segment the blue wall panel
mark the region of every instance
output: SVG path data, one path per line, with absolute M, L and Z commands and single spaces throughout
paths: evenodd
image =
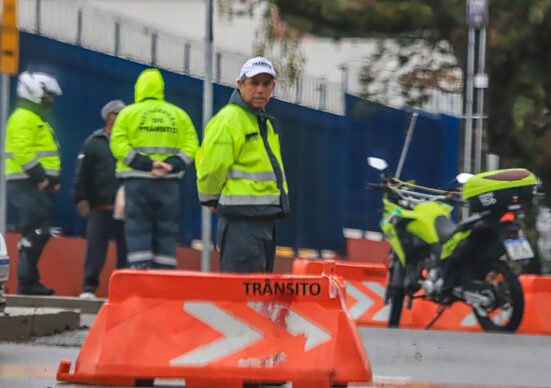
M 73 181 L 76 159 L 82 143 L 90 133 L 103 124 L 99 111 L 105 102 L 112 99 L 122 99 L 129 104 L 133 101 L 134 83 L 139 73 L 147 66 L 34 35 L 22 33 L 20 70 L 41 71 L 48 72 L 57 78 L 64 92 L 63 96 L 59 97 L 48 119 L 58 135 L 63 155 L 62 188 L 55 201 L 54 225 L 61 226 L 66 233 L 80 235 L 84 233 L 84 222 L 77 214 L 71 199 L 71 188 Z M 335 184 L 343 176 L 337 172 L 344 168 L 346 160 L 340 153 L 344 152 L 347 132 L 342 128 L 343 118 L 280 101 L 272 100 L 266 109 L 277 117 L 275 125 L 281 137 L 283 158 L 286 166 L 293 213 L 288 219 L 282 221 L 278 233 L 278 239 L 281 245 L 331 248 L 341 250 L 344 246 L 342 235 L 342 194 L 345 184 Z M 174 73 L 162 71 L 166 86 L 166 99 L 185 109 L 200 134 L 202 118 L 202 81 Z M 195 183 L 195 171 L 188 171 L 182 182 L 182 197 L 180 241 L 185 244 L 192 239 L 200 238 L 200 212 Z M 214 93 L 214 112 L 218 111 L 228 100 L 233 89 L 215 84 Z M 15 102 L 15 79 L 12 79 L 12 103 Z M 13 208 L 9 220 L 14 221 Z
M 397 168 L 411 118 L 412 112 L 395 109 L 373 103 L 351 96 L 347 96 L 347 115 L 351 130 L 349 139 L 350 159 L 348 170 L 348 188 L 346 198 L 346 211 L 345 226 L 365 230 L 377 230 L 382 206 L 380 193 L 365 189 L 366 182 L 379 182 L 379 172 L 367 165 L 367 156 L 373 156 L 385 159 L 390 164 L 390 171 L 395 172 Z M 459 131 L 459 120 L 453 117 L 420 112 L 416 124 L 400 179 L 405 180 L 415 180 L 418 184 L 433 187 L 447 186 L 454 178 L 457 172 Z
M 366 166 L 366 156 L 371 155 L 385 158 L 395 170 L 410 118 L 410 112 L 385 107 L 347 96 L 347 115 L 342 117 L 276 100 L 270 101 L 267 110 L 277 118 L 274 125 L 279 134 L 290 192 L 292 215 L 281 222 L 278 231 L 278 244 L 296 247 L 324 248 L 344 251 L 343 227 L 376 230 L 381 197 L 365 190 L 365 182 L 377 180 L 377 174 Z M 20 70 L 43 71 L 52 74 L 58 79 L 64 93 L 57 101 L 48 119 L 58 135 L 62 150 L 62 188 L 55 201 L 54 225 L 61 226 L 66 233 L 81 236 L 84 232 L 84 222 L 77 214 L 71 198 L 71 193 L 76 159 L 82 143 L 90 133 L 103 125 L 99 112 L 104 103 L 112 99 L 122 99 L 129 104 L 134 100 L 134 82 L 138 75 L 147 66 L 31 34 L 21 33 Z M 419 183 L 438 186 L 452 179 L 456 172 L 458 147 L 458 119 L 450 117 L 420 114 L 402 177 L 406 179 L 416 179 Z M 202 81 L 179 74 L 162 71 L 166 86 L 166 99 L 186 110 L 200 134 L 202 119 Z M 201 213 L 195 183 L 195 170 L 187 172 L 182 182 L 180 241 L 186 245 L 190 240 L 200 238 Z M 224 106 L 233 89 L 215 84 L 214 91 L 214 113 Z M 12 107 L 15 100 L 16 79 L 12 78 Z M 8 222 L 13 223 L 14 215 L 11 208 Z

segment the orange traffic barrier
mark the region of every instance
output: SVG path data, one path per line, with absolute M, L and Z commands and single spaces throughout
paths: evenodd
M 341 278 L 327 275 L 320 276 L 209 274 L 181 271 L 123 270 L 114 272 L 110 281 L 109 298 L 100 311 L 81 349 L 72 374 L 70 360 L 61 360 L 57 375 L 57 380 L 91 384 L 132 386 L 158 378 L 185 379 L 186 387 L 242 387 L 242 383 L 282 383 L 293 381 L 293 387 L 327 387 L 355 382 L 372 382 L 371 368 L 355 325 L 344 307 L 344 286 Z
M 328 266 L 332 266 L 334 274 L 343 278 L 346 286 L 346 304 L 352 318 L 358 325 L 364 325 L 386 327 L 388 323 L 389 307 L 384 305 L 384 295 L 387 273 L 387 268 L 383 265 L 372 264 L 350 263 L 341 261 L 319 260 L 295 259 L 293 266 L 293 274 L 310 275 L 320 274 L 327 271 Z
M 525 311 L 523 319 L 519 328 L 519 332 L 538 334 L 551 334 L 551 276 L 521 275 L 520 279 L 525 295 Z
M 346 287 L 346 304 L 351 316 L 358 325 L 381 327 L 387 327 L 390 307 L 384 304 L 384 298 L 387 276 L 387 268 L 382 265 L 374 265 L 333 261 L 296 259 L 293 265 L 293 274 L 312 275 L 323 273 L 331 265 L 335 275 L 343 277 Z M 525 297 L 525 309 L 523 319 L 517 332 L 524 334 L 551 334 L 551 276 L 521 275 L 520 279 Z M 431 328 L 437 330 L 478 331 L 482 330 L 470 306 L 463 303 L 456 303 L 447 308 Z M 427 300 L 415 299 L 411 311 L 404 306 L 399 327 L 421 329 L 425 328 L 436 315 L 440 306 Z

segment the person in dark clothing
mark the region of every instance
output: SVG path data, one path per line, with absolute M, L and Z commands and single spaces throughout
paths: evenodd
M 102 109 L 101 113 L 106 125 L 92 133 L 83 144 L 82 151 L 79 156 L 79 161 L 74 189 L 74 198 L 80 215 L 87 218 L 87 228 L 86 232 L 87 244 L 83 269 L 83 278 L 81 298 L 86 299 L 94 298 L 99 284 L 99 276 L 105 263 L 109 239 L 111 235 L 115 236 L 117 248 L 117 269 L 126 267 L 127 249 L 124 234 L 124 223 L 113 218 L 113 213 L 115 197 L 120 185 L 120 181 L 115 175 L 116 160 L 112 154 L 109 146 L 111 130 L 118 114 L 126 104 L 119 100 L 109 101 Z

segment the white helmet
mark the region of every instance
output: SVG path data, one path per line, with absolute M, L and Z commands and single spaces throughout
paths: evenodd
M 45 93 L 49 93 L 60 96 L 62 93 L 60 86 L 55 78 L 45 73 L 32 73 L 25 71 L 19 75 L 18 79 L 17 94 L 20 98 L 26 99 L 37 104 L 41 104 Z

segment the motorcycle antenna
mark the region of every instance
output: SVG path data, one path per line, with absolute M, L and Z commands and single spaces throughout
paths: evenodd
M 403 165 L 405 161 L 413 133 L 417 118 L 419 112 L 414 111 L 411 118 L 408 130 L 404 144 L 401 154 L 396 172 L 395 177 L 399 179 L 402 171 Z

